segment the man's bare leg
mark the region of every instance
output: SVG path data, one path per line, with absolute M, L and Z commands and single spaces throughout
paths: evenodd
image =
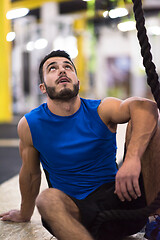
M 41 193 L 38 197 L 36 201 L 36 204 L 40 213 L 42 217 L 47 223 L 50 227 L 54 233 L 58 240 L 93 240 L 93 239 L 89 233 L 85 228 L 80 222 L 80 217 L 79 210 L 75 203 L 65 194 L 57 189 L 51 188 L 47 189 Z
M 145 190 L 147 203 L 148 205 L 156 198 L 157 194 L 160 190 L 160 128 L 158 127 L 149 144 L 142 158 L 142 172 L 144 183 Z M 128 145 L 131 135 L 132 128 L 131 123 L 130 121 L 127 127 L 126 138 L 126 146 Z M 160 214 L 160 209 L 155 212 L 158 214 Z

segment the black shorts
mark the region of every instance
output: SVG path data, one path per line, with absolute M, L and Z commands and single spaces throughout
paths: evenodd
M 145 197 L 143 183 L 141 175 L 140 178 L 140 185 L 142 196 L 136 199 L 137 200 L 127 201 L 121 202 L 117 196 L 114 192 L 115 188 L 115 182 L 104 184 L 97 189 L 84 199 L 82 200 L 78 200 L 74 198 L 69 196 L 76 204 L 80 211 L 81 218 L 81 222 L 89 232 L 93 235 L 94 239 L 101 240 L 117 240 L 121 239 L 125 236 L 131 235 L 141 230 L 147 222 L 147 218 L 140 220 L 115 220 L 107 221 L 102 224 L 99 229 L 95 235 L 95 228 L 94 228 L 98 214 L 104 210 L 119 209 L 128 209 L 126 210 L 133 209 L 131 210 L 142 208 L 146 206 L 146 201 Z M 51 232 L 47 224 L 42 219 L 43 226 Z

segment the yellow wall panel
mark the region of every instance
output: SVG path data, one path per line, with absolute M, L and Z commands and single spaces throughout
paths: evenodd
M 42 5 L 43 4 L 47 2 L 65 2 L 69 0 L 18 0 L 20 1 L 16 1 L 11 4 L 11 9 L 22 8 L 26 7 L 27 8 L 32 9 L 41 7 Z
M 11 66 L 10 59 L 11 47 L 10 43 L 6 41 L 6 36 L 9 31 L 10 33 L 10 21 L 6 19 L 6 14 L 7 12 L 10 8 L 10 1 L 8 0 L 1 0 L 0 3 L 1 14 L 0 15 L 0 122 L 7 122 L 11 121 L 12 117 L 12 104 L 11 93 L 10 74 L 10 64 Z

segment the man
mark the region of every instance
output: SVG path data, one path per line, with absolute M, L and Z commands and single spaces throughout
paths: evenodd
M 21 206 L 20 210 L 12 210 L 7 213 L 1 215 L 4 221 L 8 220 L 16 222 L 25 222 L 30 221 L 36 203 L 42 218 L 43 225 L 54 235 L 59 239 L 64 240 L 74 240 L 113 239 L 117 240 L 134 233 L 140 230 L 146 224 L 146 219 L 139 221 L 113 221 L 107 222 L 100 227 L 98 232 L 95 236 L 93 229 L 98 213 L 107 209 L 134 209 L 144 207 L 146 204 L 143 186 L 140 175 L 141 171 L 141 159 L 151 139 L 157 130 L 157 121 L 158 117 L 156 104 L 149 100 L 138 98 L 129 98 L 124 101 L 114 98 L 107 98 L 102 101 L 98 100 L 89 100 L 80 98 L 79 93 L 79 82 L 74 64 L 66 52 L 58 50 L 52 52 L 43 59 L 40 65 L 39 71 L 41 80 L 40 89 L 43 94 L 47 94 L 47 102 L 25 115 L 20 121 L 18 125 L 18 132 L 20 139 L 20 152 L 22 160 L 22 167 L 20 173 L 20 187 L 22 198 Z M 132 125 L 130 138 L 124 162 L 121 168 L 117 171 L 116 160 L 116 132 L 117 124 L 128 122 L 130 119 Z M 45 190 L 38 196 L 41 178 L 40 163 L 41 162 L 47 178 L 48 182 L 50 188 Z

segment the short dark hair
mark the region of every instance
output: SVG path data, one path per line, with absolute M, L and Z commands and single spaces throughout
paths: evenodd
M 62 57 L 66 58 L 70 61 L 73 66 L 76 73 L 77 75 L 77 71 L 75 66 L 70 56 L 66 51 L 62 50 L 55 50 L 57 51 L 53 51 L 51 52 L 43 58 L 39 66 L 39 74 L 41 82 L 45 81 L 43 79 L 43 65 L 49 58 L 56 57 Z

